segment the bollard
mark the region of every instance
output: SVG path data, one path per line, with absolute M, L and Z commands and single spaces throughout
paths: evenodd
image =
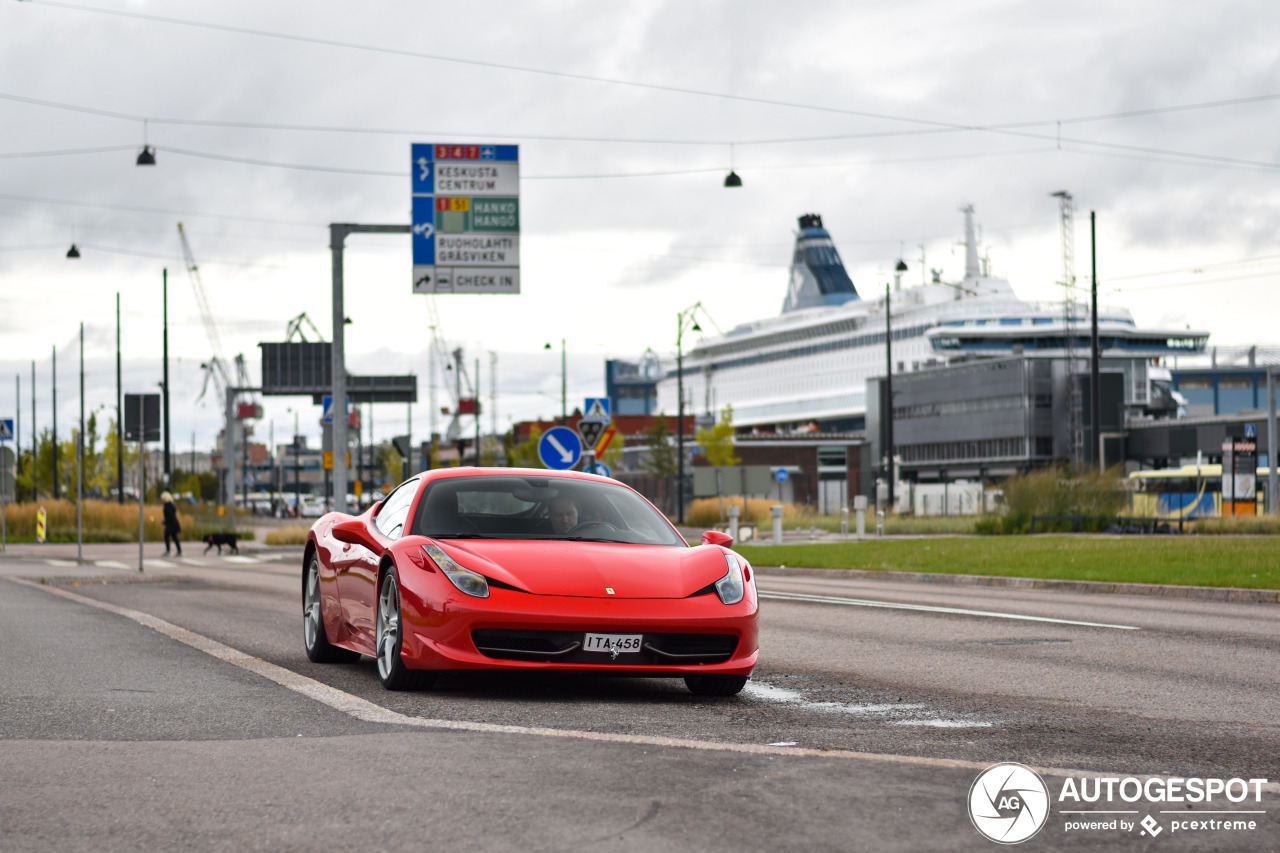
M 885 529 L 885 512 L 882 510 L 877 510 L 876 515 L 876 531 L 878 536 L 883 536 Z
M 729 518 L 729 534 L 736 544 L 739 539 L 739 519 L 741 508 L 735 505 L 730 505 L 727 510 Z
M 782 505 L 771 505 L 771 511 L 773 526 L 773 545 L 782 545 L 782 518 L 784 509 Z
M 860 538 L 865 536 L 865 524 L 867 504 L 867 499 L 865 495 L 856 495 L 854 500 L 856 535 Z
M 840 522 L 841 533 L 847 535 L 849 531 L 849 510 L 847 506 L 842 506 L 841 509 L 841 524 Z

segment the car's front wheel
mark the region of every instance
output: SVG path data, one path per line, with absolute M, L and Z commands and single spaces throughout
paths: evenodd
M 410 690 L 427 686 L 430 681 L 430 673 L 408 669 L 401 658 L 402 644 L 402 609 L 397 576 L 394 568 L 388 568 L 383 576 L 377 611 L 375 644 L 378 675 L 383 685 L 388 690 Z
M 319 567 L 318 556 L 313 554 L 307 568 L 303 602 L 304 614 L 304 644 L 307 656 L 312 661 L 318 663 L 350 663 L 359 659 L 360 654 L 333 645 L 329 642 L 324 625 L 319 579 Z
M 689 676 L 684 679 L 687 687 L 693 694 L 701 696 L 728 696 L 737 695 L 745 686 L 748 680 L 748 676 Z

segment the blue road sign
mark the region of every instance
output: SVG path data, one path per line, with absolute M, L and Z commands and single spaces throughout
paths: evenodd
M 786 469 L 780 468 L 775 471 L 774 477 L 778 483 L 784 483 L 789 479 L 789 475 Z
M 322 416 L 322 425 L 333 425 L 333 399 L 332 395 L 323 395 L 322 400 L 323 415 Z M 348 422 L 350 422 L 350 417 L 348 413 Z
M 610 412 L 610 402 L 608 398 L 586 398 L 584 403 L 582 420 L 598 422 L 607 424 L 611 421 Z
M 595 474 L 599 476 L 611 478 L 611 469 L 603 463 L 597 462 L 589 473 Z
M 556 470 L 566 470 L 574 466 L 582 456 L 582 444 L 576 432 L 566 427 L 558 426 L 549 430 L 541 436 L 538 446 L 539 457 L 546 467 Z
M 4 441 L 13 440 L 14 436 L 14 419 L 0 419 L 0 441 Z

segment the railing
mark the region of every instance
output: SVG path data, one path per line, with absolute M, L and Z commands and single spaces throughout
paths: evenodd
M 1070 515 L 1064 516 L 1038 516 L 1032 515 L 1030 525 L 1030 533 L 1035 534 L 1037 530 L 1037 524 L 1054 523 L 1070 523 L 1072 533 L 1084 532 L 1085 523 L 1091 521 L 1102 522 L 1105 526 L 1103 532 L 1131 534 L 1173 534 L 1175 523 L 1178 535 L 1185 532 L 1184 525 L 1185 519 L 1181 517 L 1175 519 L 1155 517 L 1099 516 Z

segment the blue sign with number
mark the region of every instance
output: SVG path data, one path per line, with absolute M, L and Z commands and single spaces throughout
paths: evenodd
M 582 455 L 582 444 L 577 432 L 566 427 L 558 426 L 549 430 L 541 436 L 538 446 L 539 457 L 546 467 L 555 470 L 566 470 L 576 465 Z

